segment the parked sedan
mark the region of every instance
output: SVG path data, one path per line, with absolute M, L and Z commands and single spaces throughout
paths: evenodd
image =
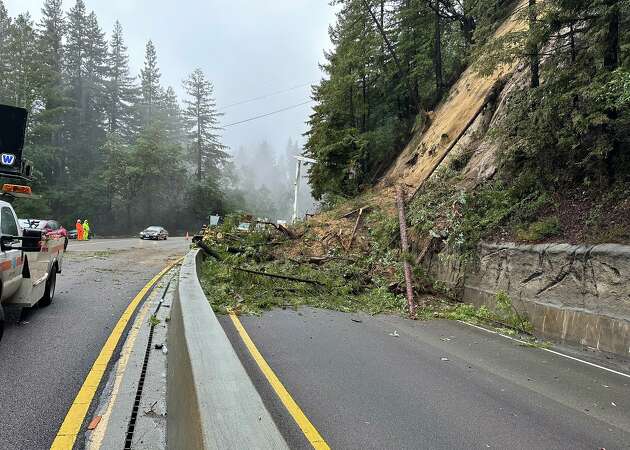
M 54 220 L 46 219 L 19 219 L 18 221 L 20 225 L 23 229 L 36 229 L 40 230 L 47 235 L 51 234 L 60 235 L 65 238 L 65 249 L 68 243 L 69 235 L 68 231 L 58 222 Z
M 165 240 L 168 238 L 168 234 L 167 230 L 162 227 L 158 226 L 151 226 L 140 232 L 139 237 L 142 239 Z

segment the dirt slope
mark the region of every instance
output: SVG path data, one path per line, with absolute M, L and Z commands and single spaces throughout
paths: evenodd
M 393 183 L 403 183 L 414 191 L 430 176 L 466 133 L 480 115 L 494 90 L 498 89 L 503 81 L 516 70 L 517 64 L 499 67 L 491 76 L 483 77 L 476 73 L 474 68 L 469 67 L 451 89 L 448 97 L 439 106 L 433 115 L 429 127 L 425 130 L 418 130 L 379 184 L 382 188 Z M 495 32 L 495 37 L 525 28 L 526 24 L 516 18 L 516 12 L 526 5 L 526 0 L 519 3 L 511 17 Z

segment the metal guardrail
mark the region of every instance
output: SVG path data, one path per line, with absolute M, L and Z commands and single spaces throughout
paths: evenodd
M 202 254 L 197 250 L 192 250 L 185 258 L 180 271 L 179 282 L 172 308 L 168 334 L 169 349 L 167 363 L 167 445 L 169 449 L 288 449 L 287 445 L 240 361 L 201 288 L 198 277 L 198 268 L 202 260 Z

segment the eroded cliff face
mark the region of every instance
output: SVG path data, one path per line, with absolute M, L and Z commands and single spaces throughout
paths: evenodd
M 478 156 L 472 164 L 471 169 L 477 170 L 481 160 L 486 160 L 484 166 L 493 159 L 495 147 L 484 139 L 486 132 L 501 115 L 502 108 L 510 90 L 519 85 L 520 69 L 518 63 L 498 67 L 491 75 L 485 77 L 478 74 L 475 67 L 469 67 L 450 90 L 448 97 L 440 103 L 436 111 L 429 114 L 426 125 L 415 131 L 413 137 L 386 174 L 381 183 L 386 186 L 392 183 L 401 183 L 413 190 L 418 189 L 450 155 L 474 142 L 478 149 Z M 495 37 L 523 29 L 528 25 L 512 16 L 495 32 Z M 482 176 L 492 176 L 491 166 L 489 172 L 482 170 Z M 515 8 L 516 12 L 527 3 L 523 1 Z
M 527 314 L 537 333 L 553 338 L 628 356 L 630 352 L 630 245 L 606 244 L 591 246 L 577 246 L 565 244 L 548 244 L 528 245 L 483 243 L 480 247 L 479 263 L 464 272 L 456 258 L 449 258 L 444 255 L 433 258 L 430 263 L 431 272 L 438 278 L 453 286 L 459 286 L 459 292 L 463 300 L 479 305 L 494 307 L 496 292 L 503 291 L 509 294 L 517 309 Z

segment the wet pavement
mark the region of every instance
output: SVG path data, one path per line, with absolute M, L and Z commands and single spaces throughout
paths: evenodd
M 128 304 L 149 280 L 171 261 L 186 254 L 189 243 L 182 238 L 170 238 L 166 241 L 142 241 L 138 239 L 98 239 L 85 242 L 70 241 L 62 272 L 57 279 L 57 290 L 53 303 L 48 307 L 21 312 L 7 310 L 7 322 L 0 348 L 0 449 L 41 449 L 48 448 L 92 365 L 115 324 Z

